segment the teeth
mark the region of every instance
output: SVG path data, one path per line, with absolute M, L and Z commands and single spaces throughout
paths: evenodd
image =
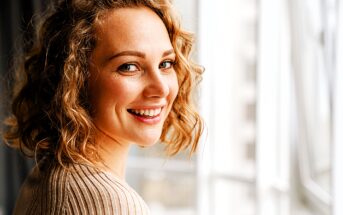
M 136 110 L 134 109 L 130 110 L 136 114 L 147 116 L 154 117 L 152 116 L 156 116 L 161 113 L 161 109 L 163 108 L 160 108 L 156 109 L 142 110 L 144 109 L 140 110 Z
M 155 111 L 153 110 L 149 110 L 149 116 L 154 116 Z

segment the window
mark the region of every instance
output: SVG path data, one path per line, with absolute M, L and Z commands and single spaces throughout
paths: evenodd
M 333 108 L 334 100 L 334 80 L 336 75 L 335 70 L 335 62 L 337 21 L 336 1 L 327 0 L 321 1 L 291 1 L 291 7 L 293 39 L 292 49 L 296 50 L 293 54 L 293 71 L 295 83 L 298 129 L 297 133 L 299 148 L 299 166 L 301 175 L 301 186 L 304 198 L 310 207 L 315 209 L 319 214 L 330 214 L 332 205 L 332 158 L 333 136 L 334 124 L 333 126 L 334 114 Z

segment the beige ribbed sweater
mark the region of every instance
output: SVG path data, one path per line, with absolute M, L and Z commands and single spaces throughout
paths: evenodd
M 70 170 L 63 168 L 55 162 L 46 162 L 42 166 L 40 162 L 39 168 L 35 167 L 22 186 L 21 191 L 17 200 L 14 215 L 47 215 L 54 214 L 58 215 L 62 214 L 75 215 L 145 215 L 150 214 L 148 207 L 143 200 L 127 183 L 107 172 L 100 171 L 92 167 L 79 164 L 70 164 Z

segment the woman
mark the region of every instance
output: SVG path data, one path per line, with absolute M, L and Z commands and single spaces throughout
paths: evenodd
M 166 153 L 173 155 L 189 147 L 191 153 L 195 151 L 203 128 L 202 121 L 192 105 L 191 91 L 200 79 L 202 68 L 190 61 L 189 56 L 192 45 L 192 36 L 181 29 L 173 14 L 170 3 L 166 0 L 61 0 L 55 2 L 43 19 L 31 49 L 26 53 L 22 67 L 18 68 L 22 83 L 16 92 L 12 106 L 13 116 L 9 121 L 10 128 L 6 136 L 9 145 L 18 148 L 26 155 L 35 157 L 37 164 L 23 185 L 15 209 L 15 214 L 149 214 L 149 210 L 142 198 L 125 182 L 125 166 L 130 146 L 135 145 L 146 147 L 160 141 L 166 144 Z

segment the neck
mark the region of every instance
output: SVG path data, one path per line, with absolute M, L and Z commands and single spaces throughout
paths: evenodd
M 113 174 L 119 177 L 120 179 L 125 180 L 125 176 L 126 164 L 129 151 L 130 145 L 129 143 L 121 143 L 100 130 L 99 134 L 96 137 L 96 141 L 98 145 L 99 150 L 98 152 L 101 159 L 101 163 L 99 163 L 100 168 L 101 168 L 105 169 L 109 171 Z

